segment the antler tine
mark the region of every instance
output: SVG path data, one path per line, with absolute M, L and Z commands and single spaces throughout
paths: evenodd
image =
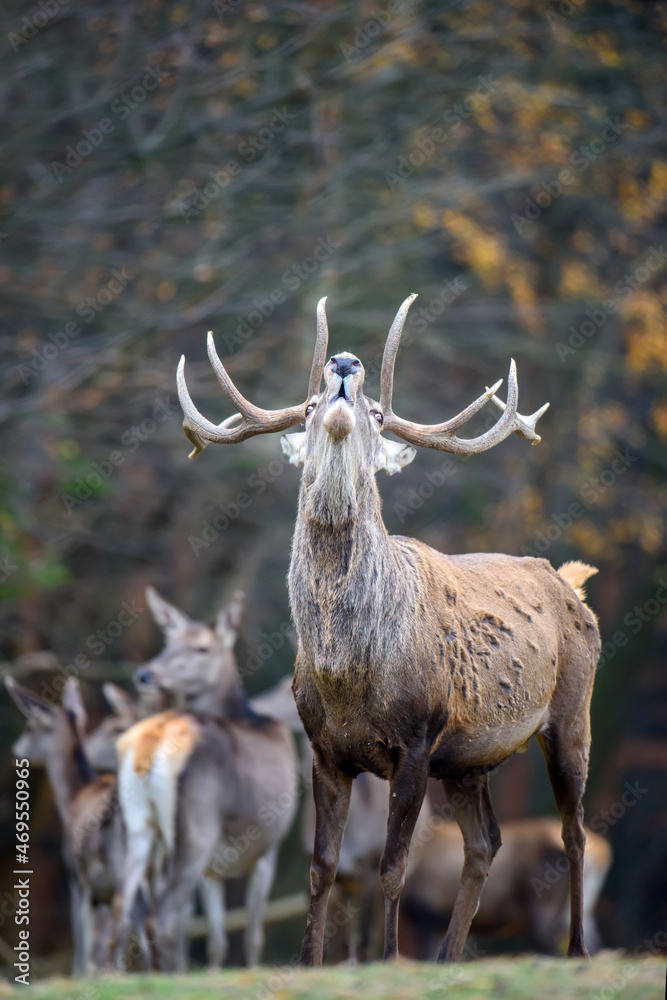
M 452 432 L 465 423 L 491 398 L 499 383 L 489 389 L 456 417 L 446 423 L 438 425 L 426 425 L 414 423 L 397 417 L 391 412 L 385 418 L 384 427 L 412 444 L 460 454 L 478 453 L 489 449 L 503 440 L 516 429 L 515 420 L 518 401 L 518 388 L 516 366 L 513 358 L 509 370 L 507 404 L 503 404 L 503 413 L 492 428 L 480 436 L 470 439 L 460 439 Z
M 385 417 L 392 413 L 393 379 L 395 362 L 402 332 L 409 309 L 413 301 L 418 297 L 416 293 L 412 293 L 402 304 L 397 312 L 387 337 L 383 355 L 381 373 L 381 390 L 380 405 Z
M 267 412 L 256 407 L 245 398 L 234 385 L 218 355 L 212 331 L 209 331 L 207 337 L 207 351 L 209 360 L 224 393 L 235 408 L 245 417 L 252 418 Z
M 179 400 L 184 413 L 183 430 L 194 446 L 188 458 L 194 458 L 210 443 L 237 443 L 259 434 L 282 431 L 304 420 L 306 407 L 312 395 L 318 392 L 326 359 L 328 343 L 328 330 L 325 308 L 326 296 L 319 301 L 317 309 L 317 336 L 309 383 L 308 398 L 300 406 L 271 411 L 259 408 L 250 403 L 235 386 L 218 356 L 212 332 L 208 332 L 207 347 L 209 359 L 223 391 L 238 412 L 217 425 L 209 421 L 195 407 L 188 390 L 184 375 L 185 357 L 181 358 L 177 372 L 177 385 Z
M 501 384 L 501 379 L 456 416 L 448 421 L 437 425 L 423 425 L 404 420 L 394 414 L 392 406 L 394 367 L 401 336 L 407 313 L 416 296 L 412 294 L 403 303 L 396 314 L 387 338 L 382 360 L 380 405 L 384 416 L 384 428 L 413 444 L 435 448 L 460 454 L 469 454 L 484 451 L 499 443 L 511 433 L 515 432 L 537 443 L 540 439 L 535 430 L 535 423 L 544 412 L 548 404 L 529 417 L 524 417 L 516 413 L 518 399 L 518 387 L 515 361 L 511 361 L 508 382 L 507 404 L 502 403 L 494 394 Z M 465 440 L 457 437 L 454 432 L 467 423 L 490 399 L 504 411 L 492 429 L 477 437 Z
M 191 459 L 197 456 L 209 443 L 221 440 L 220 434 L 230 427 L 232 423 L 241 418 L 241 414 L 237 413 L 227 418 L 219 425 L 213 424 L 199 412 L 193 402 L 186 384 L 184 372 L 185 362 L 185 356 L 182 356 L 177 369 L 177 391 L 180 404 L 184 414 L 183 429 L 186 435 L 194 446 L 193 451 L 187 456 Z
M 212 334 L 208 334 L 208 352 L 211 363 L 223 391 L 239 411 L 217 425 L 213 424 L 196 409 L 188 390 L 184 375 L 185 357 L 181 358 L 177 373 L 177 385 L 179 400 L 184 413 L 183 428 L 186 435 L 195 446 L 188 458 L 195 458 L 209 443 L 237 443 L 259 434 L 282 431 L 303 421 L 305 414 L 305 402 L 299 406 L 272 411 L 260 409 L 249 402 L 234 386 L 217 354 Z
M 535 429 L 537 421 L 546 411 L 551 403 L 547 402 L 531 415 L 524 416 L 516 412 L 514 420 L 514 425 L 512 429 L 514 433 L 531 441 L 534 445 L 540 442 L 541 438 Z M 495 395 L 491 395 L 492 402 L 501 410 L 505 410 L 506 404 Z M 496 386 L 486 392 L 494 393 Z
M 326 362 L 328 343 L 328 326 L 325 307 L 327 299 L 325 295 L 317 304 L 317 336 L 310 376 L 307 401 L 314 395 L 319 393 L 323 370 Z

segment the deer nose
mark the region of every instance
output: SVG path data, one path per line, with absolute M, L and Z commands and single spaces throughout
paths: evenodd
M 135 672 L 135 679 L 138 684 L 143 685 L 151 685 L 153 682 L 153 672 L 147 667 L 138 667 Z
M 361 362 L 355 358 L 345 358 L 337 356 L 332 356 L 329 363 L 333 371 L 342 378 L 354 373 L 361 368 Z

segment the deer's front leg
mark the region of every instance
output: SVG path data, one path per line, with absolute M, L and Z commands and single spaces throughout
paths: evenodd
M 313 792 L 316 811 L 314 850 L 310 873 L 311 893 L 306 927 L 301 954 L 301 965 L 318 965 L 322 962 L 325 924 L 328 899 L 336 874 L 341 843 L 347 819 L 351 789 L 352 779 L 336 769 L 331 761 L 319 750 L 315 748 L 313 766 Z
M 442 783 L 448 800 L 462 833 L 464 842 L 464 866 L 448 931 L 439 953 L 438 961 L 460 962 L 471 923 L 477 911 L 481 894 L 491 863 L 501 844 L 500 832 L 492 807 L 488 786 L 488 776 L 484 775 L 469 781 L 457 781 L 444 778 Z
M 397 943 L 398 913 L 400 894 L 403 888 L 410 845 L 416 821 L 422 806 L 427 784 L 429 769 L 428 757 L 406 758 L 399 762 L 390 781 L 389 802 L 389 813 L 385 849 L 379 866 L 385 904 L 385 922 L 384 959 L 398 957 Z

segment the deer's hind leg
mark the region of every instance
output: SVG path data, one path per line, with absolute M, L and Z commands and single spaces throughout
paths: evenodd
M 588 952 L 584 941 L 583 924 L 584 900 L 583 877 L 585 842 L 582 799 L 586 783 L 590 745 L 590 701 L 592 692 L 593 672 L 579 697 L 573 700 L 573 689 L 568 687 L 561 698 L 557 691 L 552 702 L 549 725 L 536 736 L 546 761 L 549 777 L 562 823 L 562 834 L 569 870 L 570 892 L 570 937 L 567 955 L 573 957 L 588 957 Z

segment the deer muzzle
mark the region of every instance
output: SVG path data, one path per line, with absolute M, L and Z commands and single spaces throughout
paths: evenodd
M 347 353 L 333 356 L 328 363 L 324 373 L 326 388 L 327 409 L 323 421 L 324 428 L 334 441 L 340 441 L 349 435 L 357 424 L 354 409 L 358 393 L 363 384 L 364 372 L 360 361 Z
M 331 438 L 337 442 L 342 440 L 350 434 L 354 429 L 356 425 L 356 418 L 351 404 L 343 397 L 339 397 L 330 402 L 323 420 L 323 426 Z

